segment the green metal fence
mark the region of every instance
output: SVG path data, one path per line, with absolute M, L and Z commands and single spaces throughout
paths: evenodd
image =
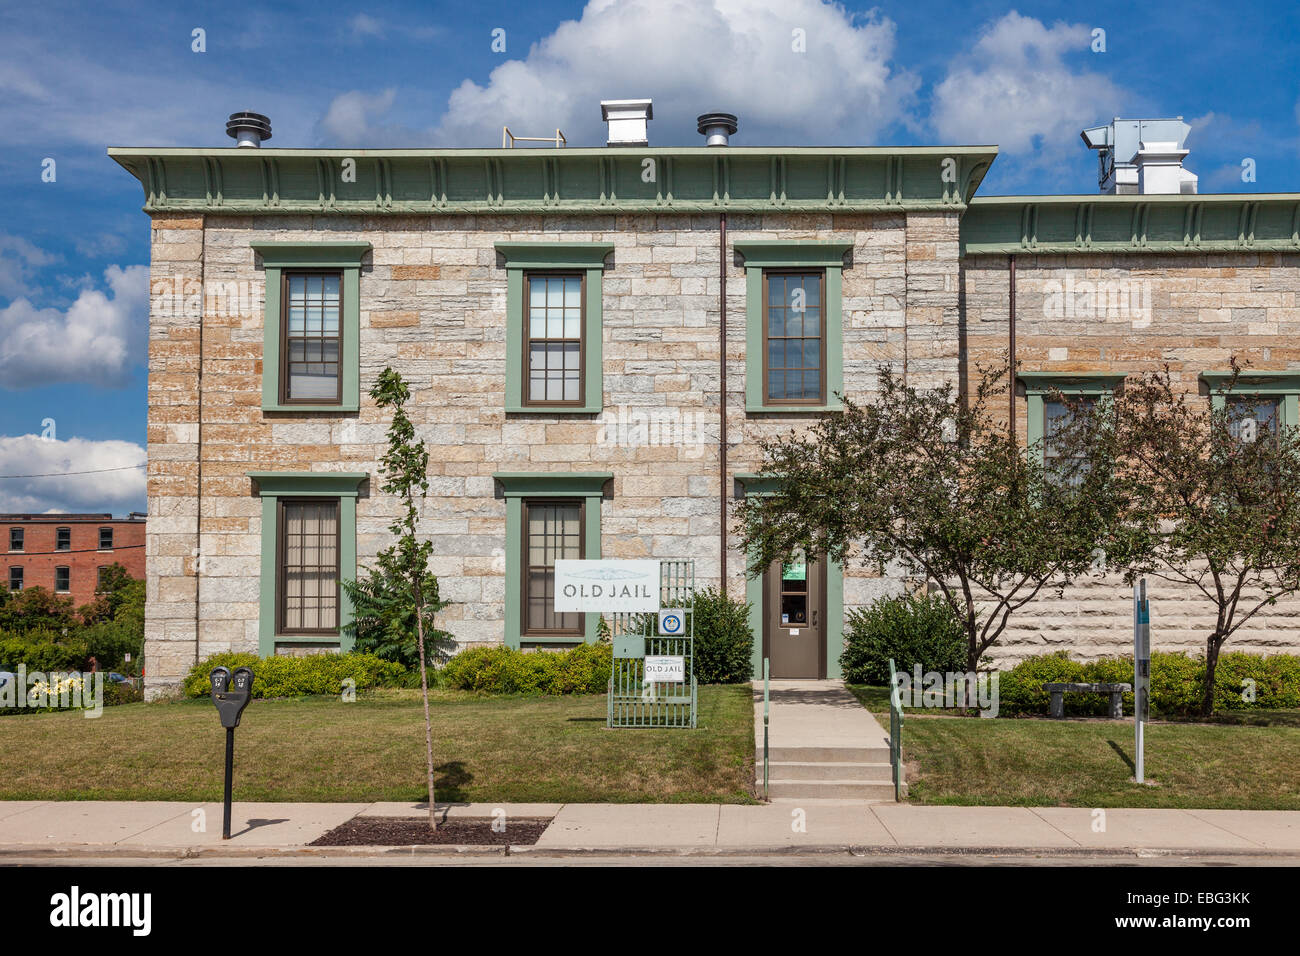
M 658 616 L 653 613 L 618 613 L 611 615 L 611 635 L 613 643 L 613 667 L 609 685 L 607 726 L 612 727 L 695 728 L 697 719 L 697 688 L 693 665 L 694 621 L 690 607 L 695 588 L 694 560 L 661 561 L 660 578 L 660 607 L 682 608 L 685 623 L 682 635 L 672 636 L 658 634 Z M 677 682 L 648 682 L 644 679 L 646 655 L 683 657 L 685 666 L 685 680 Z

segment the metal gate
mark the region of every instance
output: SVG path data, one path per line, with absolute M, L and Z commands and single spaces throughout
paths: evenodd
M 683 634 L 671 636 L 658 634 L 658 615 L 651 613 L 616 613 L 611 616 L 611 635 L 613 643 L 613 665 L 608 694 L 608 727 L 695 728 L 697 718 L 697 688 L 693 665 L 694 623 L 691 606 L 695 588 L 694 560 L 665 560 L 660 565 L 660 608 L 681 608 L 684 616 Z M 645 659 L 647 655 L 683 657 L 685 680 L 667 683 L 645 681 Z

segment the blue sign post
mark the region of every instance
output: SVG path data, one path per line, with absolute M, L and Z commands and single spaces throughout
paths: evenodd
M 1135 778 L 1137 783 L 1144 783 L 1144 732 L 1149 710 L 1150 664 L 1150 611 L 1145 578 L 1138 580 L 1134 587 L 1134 664 Z

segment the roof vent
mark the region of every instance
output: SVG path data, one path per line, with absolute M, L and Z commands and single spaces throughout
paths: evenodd
M 272 136 L 270 120 L 267 116 L 253 112 L 246 111 L 231 114 L 226 127 L 227 135 L 236 139 L 236 147 L 258 148 L 264 140 L 269 140 Z
M 602 119 L 608 124 L 607 146 L 648 146 L 647 124 L 653 117 L 652 99 L 601 100 Z
M 1189 151 L 1183 147 L 1191 128 L 1179 117 L 1170 119 L 1135 120 L 1115 118 L 1109 125 L 1086 129 L 1080 134 L 1088 147 L 1099 152 L 1099 190 L 1107 194 L 1196 194 L 1198 177 L 1183 168 L 1182 163 Z
M 733 114 L 722 112 L 701 114 L 697 119 L 697 131 L 706 137 L 706 146 L 727 146 L 729 142 L 729 136 L 736 133 L 738 129 L 738 118 Z

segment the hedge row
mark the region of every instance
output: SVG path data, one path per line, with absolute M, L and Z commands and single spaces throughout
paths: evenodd
M 184 680 L 184 694 L 189 697 L 204 697 L 210 694 L 209 673 L 219 665 L 233 670 L 244 665 L 254 671 L 253 696 L 259 698 L 289 697 L 312 694 L 340 694 L 347 678 L 353 680 L 357 689 L 381 686 L 398 686 L 406 673 L 401 665 L 381 659 L 371 654 L 358 653 L 260 657 L 251 653 L 224 653 L 215 655 L 195 665 Z
M 1103 658 L 1088 662 L 1070 660 L 1064 651 L 1025 659 L 999 675 L 999 715 L 1047 714 L 1050 695 L 1040 688 L 1047 682 L 1134 683 L 1134 669 L 1132 656 Z M 1222 653 L 1216 673 L 1214 703 L 1215 710 L 1277 709 L 1300 707 L 1300 657 L 1284 654 L 1264 656 L 1238 652 Z M 1153 652 L 1151 664 L 1151 706 L 1153 715 L 1186 716 L 1198 713 L 1205 671 L 1205 660 L 1174 652 Z M 1066 715 L 1105 715 L 1108 711 L 1108 696 L 1088 694 L 1065 694 Z M 1133 694 L 1127 692 L 1123 697 L 1125 712 L 1132 714 Z
M 612 647 L 607 644 L 583 644 L 563 652 L 524 652 L 504 646 L 470 648 L 452 657 L 440 672 L 440 682 L 444 687 L 488 693 L 560 695 L 575 694 L 596 694 L 606 692 L 612 668 Z

